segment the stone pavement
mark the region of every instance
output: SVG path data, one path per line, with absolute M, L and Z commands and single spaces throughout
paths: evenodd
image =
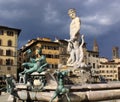
M 0 98 L 0 102 L 13 102 L 11 95 L 8 93 L 1 93 Z

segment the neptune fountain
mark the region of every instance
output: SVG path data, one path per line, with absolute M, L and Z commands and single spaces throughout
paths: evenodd
M 47 67 L 48 63 L 47 63 L 45 55 L 42 55 L 42 48 L 38 48 L 38 54 L 41 56 L 37 58 L 30 58 L 29 62 L 26 62 L 21 65 L 24 67 L 24 71 L 20 73 L 19 74 L 20 80 L 19 78 L 19 83 L 16 83 L 12 77 L 8 76 L 6 77 L 7 89 L 10 94 L 14 96 L 14 101 L 20 101 L 32 102 L 36 101 L 43 102 L 91 102 L 107 100 L 114 99 L 119 99 L 120 97 L 120 83 L 109 83 L 103 82 L 105 83 L 100 83 L 101 81 L 98 75 L 99 83 L 93 85 L 94 81 L 94 74 L 91 70 L 91 66 L 89 66 L 85 63 L 83 59 L 84 57 L 83 47 L 84 43 L 84 35 L 82 34 L 83 35 L 80 34 L 81 22 L 80 18 L 76 16 L 76 10 L 74 9 L 68 9 L 68 14 L 72 20 L 70 24 L 70 39 L 64 39 L 68 42 L 67 51 L 68 51 L 70 55 L 66 64 L 66 70 L 62 67 L 56 70 L 53 70 Z M 30 48 L 27 52 L 28 54 L 32 52 Z

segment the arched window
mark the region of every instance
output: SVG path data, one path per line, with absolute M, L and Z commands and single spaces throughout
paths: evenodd
M 0 35 L 3 35 L 3 30 L 0 30 Z
M 6 65 L 10 65 L 10 59 L 6 59 Z
M 8 40 L 8 46 L 12 46 L 12 41 L 10 40 Z
M 2 40 L 0 38 L 0 45 L 2 45 Z
M 13 51 L 9 49 L 10 50 L 6 50 L 6 56 L 12 56 L 13 55 Z
M 1 58 L 0 60 L 0 65 L 4 64 L 3 63 L 3 60 Z
M 11 65 L 13 65 L 13 60 L 11 58 Z
M 13 65 L 13 60 L 11 59 L 6 59 L 6 65 Z
M 10 36 L 14 36 L 14 32 L 12 31 L 7 31 L 7 35 Z
M 0 55 L 3 55 L 3 51 L 4 50 L 0 49 Z

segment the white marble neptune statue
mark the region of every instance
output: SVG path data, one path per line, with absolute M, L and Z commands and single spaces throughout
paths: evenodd
M 68 48 L 67 49 L 70 54 L 70 56 L 67 62 L 67 65 L 73 65 L 71 66 L 76 65 L 74 66 L 80 65 L 81 61 L 82 62 L 84 54 L 83 56 L 83 50 L 84 36 L 83 35 L 80 37 L 80 32 L 81 22 L 80 18 L 76 16 L 76 10 L 74 9 L 69 9 L 68 11 L 68 15 L 69 15 L 72 21 L 71 20 L 70 27 L 70 39 L 66 41 L 68 41 Z M 81 39 L 81 43 L 80 45 L 80 40 Z M 82 37 L 82 40 L 81 38 Z

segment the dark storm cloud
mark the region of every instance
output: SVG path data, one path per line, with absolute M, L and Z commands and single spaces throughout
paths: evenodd
M 19 28 L 23 29 L 19 37 L 19 42 L 18 40 L 19 47 L 27 42 L 27 40 L 32 39 L 38 37 L 49 37 L 53 39 L 55 37 L 62 39 L 67 38 L 69 38 L 69 27 L 70 19 L 67 14 L 68 9 L 70 8 L 74 8 L 77 10 L 77 14 L 81 19 L 82 23 L 81 28 L 81 34 L 85 34 L 85 39 L 88 44 L 88 46 L 92 47 L 93 42 L 94 38 L 96 38 L 99 44 L 100 48 L 100 52 L 104 55 L 104 54 L 108 54 L 109 57 L 111 53 L 111 47 L 116 45 L 120 47 L 119 39 L 120 37 L 120 33 L 119 35 L 120 29 L 119 27 L 120 23 L 120 15 L 119 11 L 120 9 L 120 5 L 119 7 L 120 1 L 118 0 L 63 0 L 65 1 L 59 0 L 7 0 L 9 1 L 4 0 L 0 0 L 0 25 L 2 25 Z

